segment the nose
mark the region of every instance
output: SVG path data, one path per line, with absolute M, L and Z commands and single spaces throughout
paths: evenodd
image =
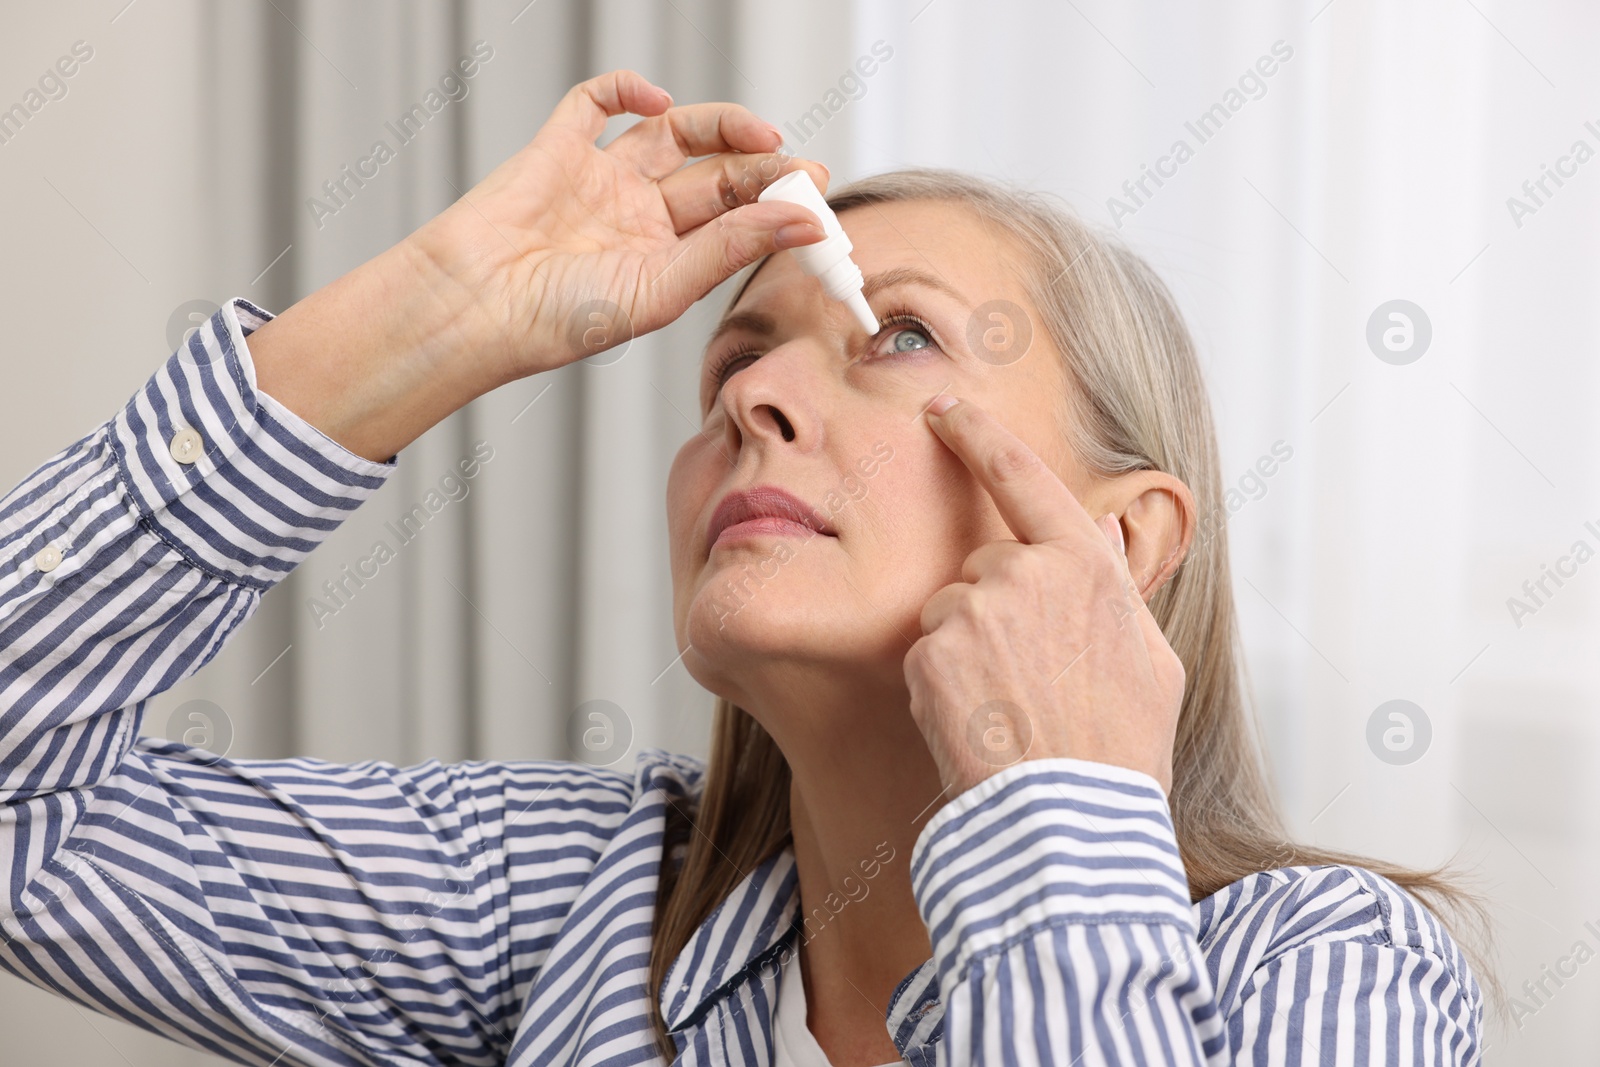
M 726 411 L 725 433 L 731 456 L 747 441 L 757 441 L 775 447 L 809 451 L 817 446 L 820 436 L 820 423 L 808 398 L 818 384 L 807 375 L 806 360 L 796 344 L 777 347 L 728 377 L 721 391 L 721 403 Z

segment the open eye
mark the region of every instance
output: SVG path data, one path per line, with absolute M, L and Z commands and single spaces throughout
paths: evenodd
M 880 319 L 880 331 L 877 337 L 892 336 L 893 341 L 889 351 L 900 352 L 913 351 L 936 346 L 931 328 L 920 318 L 908 312 L 893 312 Z M 889 327 L 900 327 L 894 330 Z
M 892 337 L 893 343 L 884 353 L 902 353 L 937 347 L 934 332 L 925 320 L 909 311 L 889 310 L 879 320 L 880 330 L 872 339 L 876 342 Z M 746 344 L 738 346 L 714 359 L 708 366 L 707 375 L 718 393 L 730 376 L 764 354 L 760 348 Z
M 933 345 L 933 340 L 917 326 L 903 326 L 894 332 L 894 343 L 891 347 L 898 352 L 911 352 L 916 349 L 931 349 Z

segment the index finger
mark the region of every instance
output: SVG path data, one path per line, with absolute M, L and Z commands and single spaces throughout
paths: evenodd
M 675 231 L 681 235 L 733 208 L 756 201 L 765 188 L 782 176 L 800 167 L 811 174 L 820 191 L 825 189 L 829 178 L 825 165 L 786 154 L 723 153 L 685 167 L 658 181 L 658 188 L 673 220 Z
M 633 125 L 606 146 L 605 151 L 632 166 L 650 180 L 659 180 L 669 175 L 690 159 L 725 152 L 772 152 L 782 147 L 782 136 L 775 128 L 740 104 L 714 102 L 679 106 Z
M 1105 537 L 1071 491 L 1029 446 L 975 403 L 942 396 L 927 408 L 929 424 L 944 443 L 960 458 L 993 499 L 1003 519 L 1020 542 L 1031 544 L 1087 536 L 1104 543 Z
M 634 70 L 624 69 L 605 73 L 578 84 L 567 92 L 552 111 L 549 122 L 578 129 L 592 141 L 598 138 L 604 130 L 608 118 L 625 112 L 648 117 L 659 115 L 672 105 L 671 95 Z

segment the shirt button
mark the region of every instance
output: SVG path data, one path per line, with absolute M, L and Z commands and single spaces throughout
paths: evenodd
M 41 572 L 51 572 L 63 561 L 63 556 L 60 550 L 54 545 L 45 545 L 33 558 L 34 566 Z
M 185 428 L 178 431 L 173 437 L 170 443 L 170 453 L 175 460 L 184 464 L 193 464 L 203 452 L 203 441 L 200 434 L 192 428 Z

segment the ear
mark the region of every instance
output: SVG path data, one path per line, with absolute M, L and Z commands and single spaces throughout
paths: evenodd
M 1090 514 L 1116 513 L 1122 526 L 1130 572 L 1142 598 L 1148 602 L 1176 572 L 1186 556 L 1196 528 L 1196 510 L 1193 497 L 1186 483 L 1162 471 L 1140 470 L 1105 480 L 1096 494 L 1098 507 Z

